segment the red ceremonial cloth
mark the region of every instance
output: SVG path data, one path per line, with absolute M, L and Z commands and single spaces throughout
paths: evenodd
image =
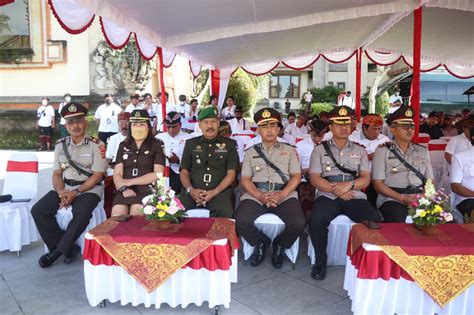
M 451 255 L 474 255 L 474 236 L 473 229 L 474 225 L 448 224 L 438 225 L 436 234 L 432 236 L 427 236 L 420 233 L 414 225 L 399 223 L 380 223 L 381 228 L 377 230 L 371 230 L 362 224 L 357 224 L 352 227 L 349 244 L 351 246 L 349 253 L 354 253 L 363 243 L 367 243 L 375 245 L 383 245 L 398 246 L 408 255 L 446 256 Z
M 6 171 L 9 172 L 25 172 L 38 173 L 38 162 L 36 161 L 8 161 L 7 163 L 7 167 Z
M 88 232 L 93 236 L 94 240 L 87 240 L 83 257 L 93 264 L 120 265 L 150 292 L 154 290 L 180 268 L 187 267 L 198 269 L 204 267 L 210 271 L 218 269 L 229 270 L 233 250 L 239 246 L 235 230 L 235 226 L 232 220 L 221 218 L 186 218 L 182 224 L 174 225 L 168 230 L 158 230 L 154 221 L 147 221 L 143 216 L 133 217 L 127 222 L 117 222 L 113 217 Z M 228 246 L 212 246 L 213 242 L 222 239 L 228 239 Z

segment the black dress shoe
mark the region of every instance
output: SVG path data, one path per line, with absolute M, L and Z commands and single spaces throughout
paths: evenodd
M 259 265 L 263 262 L 265 257 L 266 251 L 270 243 L 271 242 L 267 239 L 262 239 L 258 241 L 256 247 L 255 245 L 254 251 L 250 258 L 250 265 L 254 267 L 255 267 Z
M 65 257 L 64 262 L 64 263 L 69 264 L 75 260 L 80 252 L 81 252 L 81 248 L 78 245 L 74 244 L 73 245 L 69 251 L 67 256 Z
M 40 267 L 45 268 L 50 267 L 61 255 L 60 251 L 54 250 L 40 257 L 39 261 L 38 262 L 40 266 Z
M 326 276 L 326 268 L 327 270 L 326 264 L 323 264 L 319 265 L 314 265 L 311 273 L 311 277 L 315 280 L 324 280 Z
M 277 240 L 275 240 L 272 245 L 273 249 L 272 257 L 271 258 L 273 267 L 277 268 L 275 269 L 279 269 L 282 267 L 284 259 L 285 252 L 285 248 L 282 245 L 281 246 Z

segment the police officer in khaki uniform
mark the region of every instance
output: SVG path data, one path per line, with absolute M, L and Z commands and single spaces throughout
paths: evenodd
M 310 276 L 316 280 L 323 280 L 326 275 L 326 263 L 327 259 L 326 252 L 329 225 L 332 220 L 342 213 L 355 222 L 360 222 L 364 220 L 381 221 L 380 216 L 374 207 L 367 201 L 366 196 L 361 190 L 367 187 L 370 182 L 370 170 L 368 156 L 364 147 L 347 139 L 351 132 L 351 116 L 355 113 L 349 106 L 336 106 L 330 113 L 330 123 L 329 128 L 333 135 L 331 140 L 322 142 L 314 148 L 311 158 L 309 171 L 311 184 L 318 190 L 312 211 L 309 224 L 311 240 L 315 249 L 317 261 Z
M 49 192 L 34 205 L 31 212 L 41 236 L 50 252 L 40 257 L 39 264 L 42 268 L 50 267 L 62 254 L 66 257 L 64 261 L 69 264 L 80 251 L 79 247 L 74 243 L 88 225 L 94 209 L 102 197 L 104 187 L 100 184 L 107 166 L 105 158 L 105 146 L 99 139 L 86 136 L 87 124 L 86 117 L 87 109 L 79 103 L 70 103 L 62 108 L 60 115 L 66 120 L 66 127 L 70 136 L 59 140 L 56 145 L 55 150 L 53 172 L 53 189 Z M 65 231 L 61 230 L 56 220 L 55 216 L 60 208 L 72 206 L 73 218 Z
M 180 178 L 183 189 L 180 195 L 180 199 L 187 210 L 194 208 L 206 208 L 210 210 L 211 216 L 224 217 L 230 218 L 233 216 L 234 202 L 233 190 L 231 186 L 235 181 L 237 172 L 239 169 L 239 159 L 237 151 L 237 145 L 235 141 L 218 135 L 219 123 L 217 110 L 211 106 L 200 111 L 198 115 L 199 126 L 202 131 L 202 136 L 193 138 L 186 141 L 180 166 Z
M 394 137 L 394 141 L 383 144 L 376 150 L 372 164 L 372 179 L 374 186 L 378 193 L 377 206 L 382 214 L 385 222 L 405 222 L 408 210 L 407 206 L 412 200 L 416 199 L 416 194 L 423 192 L 424 182 L 428 179 L 433 179 L 433 173 L 429 157 L 428 149 L 420 145 L 415 144 L 411 142 L 414 135 L 415 127 L 413 119 L 414 112 L 411 107 L 401 107 L 387 117 L 387 122 Z
M 275 213 L 285 224 L 285 228 L 280 235 L 274 239 L 273 244 L 272 265 L 276 268 L 281 268 L 283 263 L 285 249 L 290 248 L 302 232 L 306 224 L 297 195 L 296 189 L 301 179 L 301 168 L 298 155 L 294 147 L 288 144 L 278 142 L 277 137 L 280 129 L 278 125 L 280 116 L 276 110 L 269 108 L 264 108 L 255 113 L 254 119 L 258 126 L 258 131 L 262 138 L 262 143 L 254 145 L 245 152 L 240 181 L 245 193 L 241 198 L 241 202 L 235 214 L 237 232 L 255 248 L 250 260 L 252 266 L 258 266 L 264 261 L 266 249 L 270 244 L 270 239 L 255 227 L 254 222 L 260 216 L 266 213 Z

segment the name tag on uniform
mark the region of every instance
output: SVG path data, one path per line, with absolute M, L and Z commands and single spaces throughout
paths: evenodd
M 214 151 L 217 153 L 222 153 L 227 152 L 226 145 L 225 143 L 216 143 L 217 149 Z
M 85 154 L 81 154 L 80 157 L 90 157 L 93 155 L 89 153 L 83 153 Z
M 287 152 L 280 152 L 279 156 L 280 155 L 286 155 L 289 153 Z
M 354 154 L 350 154 L 350 156 L 348 157 L 353 158 L 361 158 L 361 155 Z

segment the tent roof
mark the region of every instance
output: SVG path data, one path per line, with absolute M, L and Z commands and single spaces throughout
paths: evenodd
M 126 40 L 131 31 L 136 34 L 142 54 L 146 57 L 154 56 L 157 47 L 162 47 L 168 51 L 179 54 L 197 64 L 214 68 L 230 68 L 260 62 L 277 62 L 283 59 L 336 51 L 354 51 L 360 47 L 366 50 L 381 51 L 405 56 L 409 59 L 412 54 L 413 12 L 420 4 L 424 5 L 423 20 L 422 58 L 431 65 L 448 64 L 471 69 L 470 76 L 474 75 L 474 2 L 470 0 L 410 0 L 406 1 L 386 0 L 333 0 L 329 1 L 285 0 L 211 0 L 189 1 L 163 0 L 49 0 L 52 8 L 63 26 L 70 31 L 79 32 L 86 29 L 95 15 L 99 16 L 109 42 L 118 47 Z

